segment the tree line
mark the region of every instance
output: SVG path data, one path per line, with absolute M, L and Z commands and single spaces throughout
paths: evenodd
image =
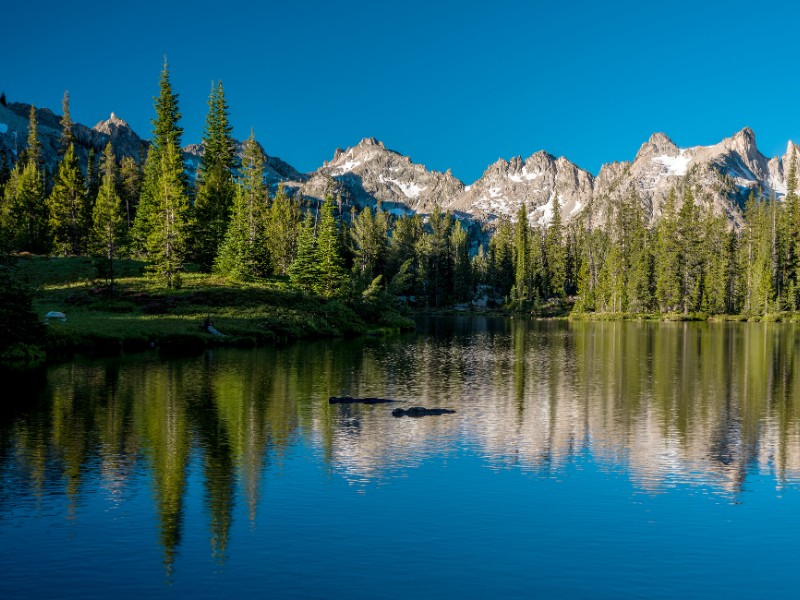
M 710 200 L 688 186 L 671 191 L 658 220 L 651 224 L 636 194 L 609 203 L 609 216 L 603 227 L 591 227 L 580 218 L 564 225 L 557 196 L 553 199 L 552 216 L 546 227 L 531 225 L 524 203 L 513 220 L 501 217 L 488 232 L 437 207 L 425 218 L 415 214 L 396 216 L 376 207 L 347 206 L 332 186 L 321 203 L 280 185 L 272 190 L 265 181 L 267 157 L 252 131 L 238 155 L 222 82 L 212 84 L 202 142 L 203 151 L 194 181 L 190 183 L 181 151 L 181 113 L 165 61 L 159 84 L 152 138 L 143 161 L 115 157 L 110 142 L 98 156 L 92 151 L 85 169 L 78 163 L 68 97 L 65 92 L 58 166 L 52 175 L 44 169 L 35 108 L 31 107 L 27 145 L 13 163 L 0 155 L 0 241 L 6 251 L 101 256 L 102 270 L 113 289 L 114 260 L 124 256 L 145 260 L 149 273 L 168 287 L 179 287 L 187 263 L 243 281 L 283 275 L 294 286 L 325 297 L 364 300 L 401 296 L 432 308 L 476 301 L 526 311 L 553 305 L 579 313 L 650 315 L 670 313 L 763 315 L 800 309 L 800 203 L 796 191 L 796 160 L 789 160 L 786 195 L 782 202 L 753 191 L 744 209 L 743 228 L 734 228 L 727 217 L 713 212 Z

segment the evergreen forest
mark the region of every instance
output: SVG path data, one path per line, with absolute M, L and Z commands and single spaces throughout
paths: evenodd
M 580 218 L 563 224 L 557 197 L 547 226 L 531 226 L 523 205 L 514 219 L 500 219 L 488 226 L 460 219 L 437 207 L 428 215 L 394 215 L 377 206 L 360 208 L 343 201 L 333 185 L 323 200 L 309 199 L 281 185 L 270 188 L 265 182 L 266 154 L 252 132 L 238 153 L 222 82 L 212 85 L 202 142 L 203 152 L 196 174 L 189 178 L 181 151 L 183 133 L 179 103 L 165 62 L 159 85 L 151 141 L 141 161 L 115 157 L 111 145 L 93 150 L 85 167 L 77 159 L 68 94 L 64 95 L 59 163 L 52 172 L 43 165 L 35 108 L 30 111 L 28 141 L 19 156 L 0 155 L 0 243 L 5 254 L 22 253 L 96 257 L 112 294 L 116 261 L 130 257 L 145 262 L 152 280 L 169 289 L 179 289 L 187 270 L 219 274 L 238 282 L 280 278 L 297 290 L 347 303 L 403 303 L 423 310 L 474 307 L 528 312 L 541 315 L 596 315 L 602 318 L 637 317 L 688 319 L 713 317 L 791 319 L 800 311 L 800 200 L 796 192 L 796 159 L 788 165 L 788 194 L 780 200 L 753 192 L 743 209 L 742 227 L 714 211 L 702 193 L 687 186 L 672 191 L 659 218 L 652 223 L 635 193 L 611 203 L 604 226 L 591 226 Z

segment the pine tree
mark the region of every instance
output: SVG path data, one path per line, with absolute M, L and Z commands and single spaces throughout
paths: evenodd
M 399 290 L 397 294 L 416 293 L 419 269 L 419 257 L 417 253 L 417 248 L 423 234 L 423 226 L 422 219 L 417 213 L 412 216 L 402 215 L 394 223 L 389 240 L 389 246 L 387 258 L 386 279 L 393 281 L 405 264 L 408 275 L 408 287 Z
M 727 221 L 724 216 L 715 216 L 709 211 L 703 218 L 701 224 L 703 231 L 705 262 L 707 266 L 707 272 L 703 305 L 703 310 L 710 314 L 724 314 L 730 312 L 733 302 L 731 295 L 732 284 L 730 280 L 732 273 L 731 264 L 735 258 L 731 253 L 733 249 L 731 245 Z
M 278 188 L 269 206 L 267 222 L 267 234 L 269 255 L 273 271 L 279 275 L 287 275 L 290 267 L 297 253 L 297 240 L 301 226 L 301 216 L 302 194 L 297 190 L 293 199 L 289 196 L 283 184 L 279 184 Z
M 451 244 L 454 264 L 453 269 L 453 294 L 455 302 L 464 302 L 469 301 L 472 297 L 473 277 L 469 255 L 469 236 L 468 232 L 462 225 L 460 220 L 456 219 L 451 236 Z
M 181 287 L 181 274 L 185 253 L 185 215 L 188 207 L 188 203 L 182 178 L 183 162 L 180 152 L 173 142 L 169 142 L 161 157 L 161 164 L 152 191 L 153 210 L 147 212 L 151 217 L 148 226 L 149 234 L 147 241 L 147 255 L 150 262 L 149 269 L 157 278 L 162 279 L 168 288 Z
M 507 296 L 515 282 L 514 249 L 514 240 L 513 227 L 507 218 L 501 217 L 494 234 L 490 240 L 489 252 L 490 274 L 490 283 L 493 287 L 496 294 Z
M 209 108 L 202 140 L 203 150 L 197 175 L 195 200 L 191 213 L 189 232 L 189 243 L 193 259 L 205 270 L 210 269 L 227 229 L 235 192 L 234 171 L 236 167 L 235 142 L 232 136 L 232 127 L 229 122 L 228 107 L 224 94 L 222 82 L 218 82 L 212 89 L 208 103 Z
M 13 169 L 9 180 L 4 189 L 4 201 L 2 205 L 2 222 L 6 244 L 12 250 L 39 253 L 46 253 L 50 251 L 51 245 L 48 223 L 48 213 L 41 173 L 35 160 L 24 162 L 18 162 Z
M 514 230 L 514 267 L 515 275 L 514 282 L 515 295 L 514 300 L 519 303 L 521 309 L 522 304 L 532 299 L 533 285 L 532 277 L 533 273 L 531 266 L 531 231 L 524 202 L 517 212 Z
M 577 292 L 578 296 L 574 309 L 579 312 L 592 312 L 600 309 L 601 305 L 598 296 L 601 291 L 601 276 L 604 265 L 608 263 L 607 256 L 611 243 L 607 232 L 597 229 L 587 231 L 581 226 L 577 234 L 581 255 L 578 276 L 578 287 Z
M 473 279 L 473 284 L 477 286 L 484 286 L 489 284 L 489 259 L 482 243 L 478 248 L 477 252 L 472 259 L 471 264 L 471 271 Z
M 681 291 L 681 274 L 683 270 L 681 248 L 678 236 L 678 227 L 676 211 L 676 196 L 674 188 L 669 194 L 656 229 L 655 270 L 655 279 L 656 297 L 661 313 L 676 311 L 681 305 L 683 298 Z
M 385 271 L 388 248 L 388 224 L 385 213 L 379 209 L 374 216 L 371 208 L 367 205 L 358 216 L 353 219 L 353 225 L 349 232 L 354 244 L 354 262 L 353 269 L 363 288 L 379 275 L 385 275 Z
M 327 195 L 320 211 L 320 217 L 316 240 L 316 262 L 318 269 L 318 278 L 314 285 L 314 291 L 320 295 L 330 298 L 338 295 L 342 290 L 347 278 L 341 254 L 339 227 L 334 215 L 334 201 L 331 195 Z
M 86 252 L 91 219 L 85 184 L 75 150 L 74 144 L 70 143 L 62 159 L 59 164 L 54 187 L 48 199 L 50 228 L 52 232 L 55 251 L 63 255 L 79 255 Z
M 112 293 L 114 289 L 114 260 L 118 253 L 125 232 L 121 200 L 117 191 L 118 176 L 115 156 L 110 141 L 105 148 L 101 161 L 102 180 L 93 212 L 93 225 L 91 239 L 93 253 L 104 257 L 107 261 L 105 271 Z
M 269 275 L 271 268 L 267 232 L 267 189 L 264 183 L 264 170 L 265 158 L 252 132 L 243 149 L 243 162 L 241 174 L 236 190 L 231 221 L 228 227 L 215 265 L 217 270 L 237 279 L 250 279 Z
M 607 254 L 599 272 L 595 291 L 597 312 L 623 313 L 628 311 L 630 298 L 629 279 L 631 275 L 631 263 L 636 216 L 635 212 L 638 208 L 636 199 L 621 199 L 609 203 L 608 242 Z
M 99 156 L 94 148 L 90 148 L 87 157 L 86 190 L 87 205 L 92 208 L 99 192 L 100 184 Z
M 319 278 L 319 266 L 317 260 L 317 255 L 315 234 L 316 222 L 314 214 L 310 210 L 305 213 L 302 225 L 298 235 L 297 244 L 297 254 L 289 269 L 290 278 L 293 285 L 306 291 L 311 291 L 314 287 Z
M 417 247 L 419 269 L 417 273 L 421 290 L 424 294 L 428 304 L 436 307 L 448 304 L 452 278 L 452 261 L 450 249 L 450 240 L 451 218 L 450 213 L 443 213 L 437 203 L 429 216 L 428 225 L 430 230 L 423 233 Z
M 39 171 L 41 177 L 41 169 L 43 165 L 42 149 L 42 145 L 38 135 L 38 123 L 35 106 L 31 106 L 29 114 L 29 122 L 27 144 L 25 151 L 25 160 L 29 163 L 35 164 L 37 171 Z
M 549 274 L 551 271 L 547 250 L 546 239 L 546 231 L 542 226 L 538 226 L 531 229 L 528 260 L 530 267 L 529 282 L 530 296 L 533 300 L 544 299 L 550 296 L 549 287 Z
M 74 144 L 74 134 L 73 130 L 74 124 L 71 118 L 69 99 L 69 93 L 65 89 L 62 101 L 62 110 L 63 114 L 60 121 L 62 129 L 59 145 L 59 155 L 64 157 L 70 145 Z
M 797 192 L 797 165 L 796 146 L 791 144 L 788 160 L 787 179 L 786 177 L 787 191 L 784 203 L 785 205 L 786 258 L 785 262 L 787 277 L 786 289 L 787 303 L 791 310 L 797 310 L 800 306 L 800 196 Z
M 580 243 L 577 226 L 573 223 L 567 228 L 567 237 L 565 246 L 564 289 L 566 296 L 571 297 L 577 295 L 578 285 L 578 275 L 581 265 Z
M 122 158 L 120 166 L 120 190 L 126 231 L 130 231 L 133 225 L 135 219 L 138 202 L 141 193 L 142 183 L 142 177 L 141 168 L 134 158 L 126 156 Z
M 751 192 L 745 210 L 745 225 L 744 238 L 740 254 L 740 262 L 745 273 L 744 293 L 744 304 L 743 309 L 745 314 L 760 315 L 770 312 L 774 289 L 773 285 L 774 281 L 772 268 L 771 209 L 768 202 L 759 201 L 755 193 Z
M 626 278 L 624 247 L 620 241 L 612 239 L 604 262 L 600 270 L 596 288 L 597 308 L 598 312 L 621 313 L 627 308 Z
M 560 298 L 565 295 L 566 277 L 566 250 L 564 243 L 561 208 L 557 193 L 553 200 L 553 215 L 545 237 L 546 262 L 547 266 L 546 276 L 546 297 L 556 297 Z
M 181 116 L 178 106 L 178 95 L 174 93 L 170 82 L 168 66 L 165 58 L 159 85 L 159 96 L 154 101 L 156 116 L 152 121 L 153 127 L 153 137 L 146 155 L 142 187 L 131 237 L 134 245 L 134 253 L 147 257 L 147 248 L 152 226 L 155 222 L 154 215 L 157 210 L 157 197 L 162 193 L 159 189 L 164 157 L 170 144 L 180 152 L 183 129 L 178 124 Z M 186 178 L 184 174 L 182 156 L 175 167 L 180 167 L 179 184 L 181 188 L 181 195 L 186 196 Z
M 651 236 L 646 227 L 644 214 L 641 202 L 637 194 L 633 193 L 622 204 L 625 215 L 623 221 L 624 225 L 625 269 L 626 303 L 624 311 L 639 314 L 648 312 L 652 309 L 653 301 L 653 266 Z
M 700 309 L 704 282 L 704 270 L 703 255 L 700 247 L 699 212 L 691 190 L 687 188 L 684 192 L 683 202 L 677 216 L 677 230 L 679 238 L 681 261 L 680 283 L 682 309 L 684 314 Z

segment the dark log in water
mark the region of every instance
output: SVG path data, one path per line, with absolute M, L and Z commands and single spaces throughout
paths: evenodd
M 370 397 L 362 398 L 354 398 L 350 396 L 337 397 L 333 396 L 329 398 L 329 404 L 379 404 L 396 402 L 395 400 L 380 398 L 374 398 Z
M 412 417 L 433 416 L 445 414 L 452 414 L 456 412 L 455 410 L 438 408 L 428 408 L 417 406 L 406 409 L 397 408 L 392 411 L 392 415 L 395 417 L 400 417 L 407 416 Z

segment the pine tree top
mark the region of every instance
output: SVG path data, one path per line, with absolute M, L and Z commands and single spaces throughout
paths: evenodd
M 62 127 L 61 140 L 60 138 L 59 153 L 64 154 L 69 146 L 74 143 L 74 130 L 73 132 L 74 123 L 71 118 L 70 109 L 70 101 L 69 92 L 65 89 L 62 101 L 62 110 L 63 114 L 60 123 Z
M 31 106 L 29 116 L 29 126 L 27 142 L 27 159 L 29 163 L 34 164 L 38 167 L 41 165 L 42 159 L 42 145 L 38 135 L 38 123 L 35 106 Z
M 235 142 L 232 136 L 233 128 L 230 124 L 228 114 L 229 108 L 224 95 L 224 89 L 221 81 L 213 84 L 208 103 L 209 109 L 204 129 L 202 144 L 204 149 L 200 164 L 200 177 L 212 169 L 219 169 L 231 172 L 236 166 Z
M 153 138 L 152 143 L 155 148 L 160 150 L 164 149 L 171 143 L 177 148 L 181 148 L 181 137 L 184 130 L 178 125 L 181 115 L 178 105 L 178 94 L 174 93 L 170 81 L 168 65 L 165 57 L 159 85 L 160 91 L 158 97 L 154 98 L 156 113 L 156 118 L 152 120 L 153 128 Z

